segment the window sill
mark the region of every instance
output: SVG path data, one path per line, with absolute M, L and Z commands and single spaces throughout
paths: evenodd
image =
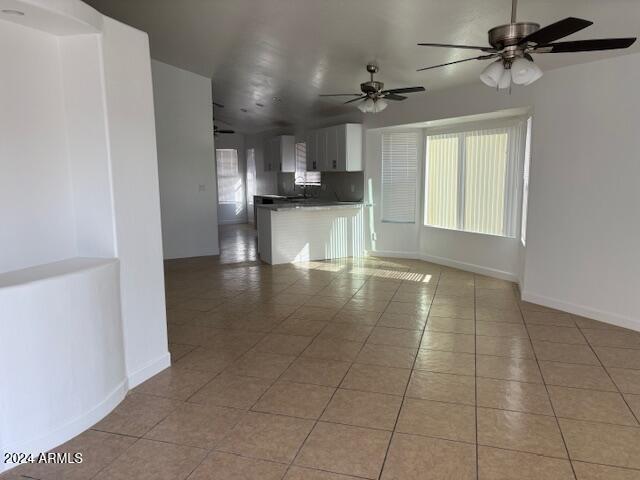
M 486 237 L 497 238 L 509 240 L 516 240 L 516 236 L 510 236 L 487 233 L 471 231 L 455 229 L 437 226 L 425 224 L 423 224 L 422 227 L 425 228 L 445 231 L 466 234 L 476 235 Z

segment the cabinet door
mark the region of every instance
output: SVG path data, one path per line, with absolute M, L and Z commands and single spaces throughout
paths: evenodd
M 363 171 L 362 144 L 362 126 L 359 124 L 347 124 L 342 127 L 344 127 L 345 140 L 341 142 L 344 147 L 344 154 L 345 158 L 344 163 L 344 171 Z
M 272 148 L 274 161 L 273 165 L 275 171 L 279 172 L 283 172 L 283 158 L 282 141 L 282 137 L 275 137 L 272 141 Z
M 271 139 L 265 141 L 264 145 L 263 154 L 263 167 L 265 172 L 269 172 L 273 170 L 272 161 L 273 163 L 272 143 Z
M 296 170 L 296 149 L 295 136 L 280 136 L 279 148 L 281 165 L 280 172 L 294 173 Z
M 326 134 L 326 153 L 325 170 L 330 171 L 339 171 L 338 144 L 338 127 L 330 127 L 325 130 Z
M 327 129 L 322 129 L 317 131 L 316 138 L 317 166 L 317 171 L 327 171 Z
M 336 155 L 337 159 L 337 170 L 342 172 L 347 171 L 347 132 L 346 125 L 340 125 L 336 127 L 336 147 L 337 151 Z
M 306 167 L 307 171 L 318 171 L 317 144 L 317 131 L 312 131 L 307 134 L 306 149 Z

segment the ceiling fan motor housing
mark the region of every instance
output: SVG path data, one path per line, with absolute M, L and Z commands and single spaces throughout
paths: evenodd
M 520 40 L 540 29 L 540 25 L 532 22 L 517 22 L 492 28 L 488 33 L 489 44 L 497 50 L 501 50 L 506 49 L 503 53 L 503 57 L 508 58 L 517 56 L 518 52 L 522 51 L 526 45 L 517 45 Z
M 384 87 L 384 82 L 373 81 L 368 81 L 360 84 L 360 86 L 363 93 L 368 95 L 372 94 L 376 94 L 381 91 Z

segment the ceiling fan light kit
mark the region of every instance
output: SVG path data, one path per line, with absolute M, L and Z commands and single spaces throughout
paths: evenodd
M 512 84 L 521 85 L 529 85 L 543 76 L 543 72 L 534 62 L 523 57 L 517 57 L 513 62 L 505 64 L 506 62 L 501 59 L 494 62 L 487 66 L 483 71 L 480 76 L 481 81 L 486 85 L 493 88 L 497 88 L 501 90 L 510 88 Z
M 529 85 L 542 77 L 543 73 L 541 69 L 532 61 L 524 57 L 517 57 L 511 65 L 511 75 L 513 83 L 520 85 Z
M 500 90 L 510 89 L 511 85 L 529 85 L 542 77 L 543 72 L 533 61 L 532 54 L 597 51 L 629 48 L 635 41 L 636 37 L 583 40 L 560 42 L 555 41 L 584 29 L 593 24 L 593 22 L 573 17 L 569 17 L 542 28 L 535 22 L 516 22 L 517 0 L 512 0 L 511 20 L 509 24 L 493 27 L 488 33 L 489 47 L 435 43 L 419 43 L 420 46 L 455 48 L 482 51 L 483 55 L 418 69 L 422 71 L 474 60 L 498 59 L 483 70 L 480 76 L 481 81 L 491 87 Z
M 384 83 L 379 81 L 374 80 L 374 76 L 379 70 L 378 66 L 373 63 L 371 63 L 366 66 L 367 71 L 370 75 L 370 80 L 360 84 L 361 93 L 347 94 L 322 94 L 321 97 L 327 97 L 350 96 L 357 97 L 343 103 L 347 104 L 358 102 L 356 106 L 362 113 L 379 113 L 388 107 L 388 100 L 397 101 L 401 101 L 409 98 L 401 94 L 406 94 L 420 92 L 424 92 L 425 88 L 421 86 L 415 87 L 408 87 L 384 90 Z
M 378 113 L 384 110 L 388 106 L 388 102 L 381 98 L 376 100 L 368 98 L 356 106 L 361 112 L 366 113 Z
M 502 60 L 498 60 L 488 65 L 483 71 L 480 76 L 481 81 L 485 84 L 490 87 L 497 87 L 500 80 L 505 70 Z

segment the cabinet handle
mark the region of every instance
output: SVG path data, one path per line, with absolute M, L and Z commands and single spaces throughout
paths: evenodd
M 315 171 L 316 168 L 316 161 L 313 161 L 313 162 L 312 166 Z
M 336 169 L 337 167 L 337 161 L 335 160 L 333 160 L 333 169 Z

